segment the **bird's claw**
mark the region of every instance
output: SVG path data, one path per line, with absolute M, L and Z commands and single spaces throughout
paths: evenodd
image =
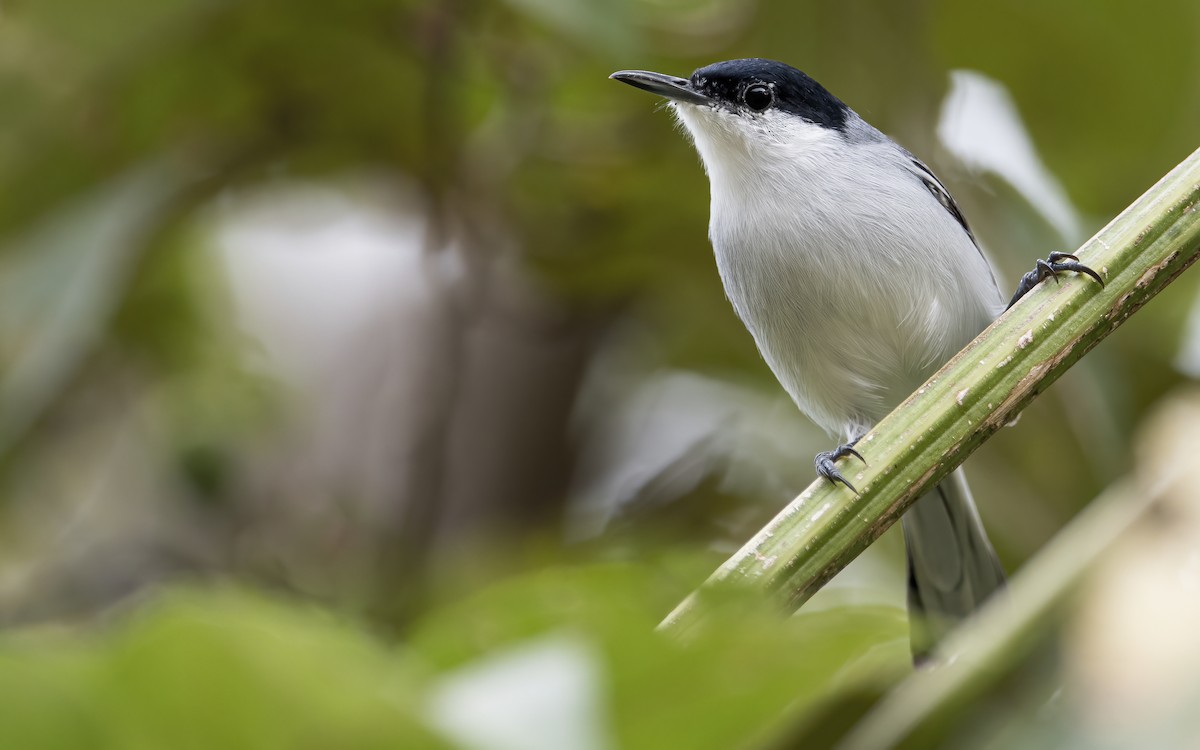
M 865 459 L 854 449 L 854 443 L 848 443 L 839 446 L 834 450 L 821 452 L 817 454 L 814 460 L 814 465 L 818 474 L 832 483 L 842 483 L 857 495 L 858 491 L 842 474 L 837 468 L 835 463 L 838 459 L 850 456 L 854 456 L 865 464 Z
M 1098 273 L 1089 267 L 1079 262 L 1079 258 L 1072 254 L 1054 251 L 1050 253 L 1046 259 L 1037 259 L 1034 270 L 1027 273 L 1022 277 L 1013 296 L 1008 304 L 1009 308 L 1046 278 L 1052 278 L 1058 283 L 1058 273 L 1066 271 L 1081 273 L 1089 276 L 1103 287 L 1105 283 Z

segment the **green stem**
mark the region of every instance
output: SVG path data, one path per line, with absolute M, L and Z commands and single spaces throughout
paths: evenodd
M 822 480 L 817 480 L 668 615 L 659 629 L 680 635 L 699 623 L 721 591 L 749 589 L 765 592 L 791 611 L 798 607 L 896 521 L 915 500 L 961 464 L 985 440 L 1007 423 L 1072 365 L 1200 257 L 1200 149 L 1186 159 L 1076 252 L 1083 262 L 1099 272 L 1106 282 L 1103 289 L 1084 277 L 1064 277 L 1060 284 L 1044 283 L 999 318 L 857 444 L 869 465 L 848 478 L 861 492 L 861 496 Z

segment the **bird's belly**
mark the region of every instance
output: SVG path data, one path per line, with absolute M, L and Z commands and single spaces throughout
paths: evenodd
M 953 286 L 960 283 L 954 275 L 930 274 L 912 264 L 875 254 L 876 264 L 840 262 L 824 254 L 761 246 L 749 252 L 725 253 L 717 246 L 718 264 L 727 295 L 775 375 L 801 409 L 830 433 L 857 436 L 887 414 L 991 320 L 981 305 L 970 303 L 976 291 Z M 855 252 L 844 257 L 871 258 L 871 253 Z

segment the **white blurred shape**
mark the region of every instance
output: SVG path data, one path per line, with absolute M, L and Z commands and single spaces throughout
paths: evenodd
M 469 750 L 602 750 L 613 746 L 604 728 L 600 666 L 596 653 L 580 638 L 560 632 L 490 655 L 446 675 L 433 686 L 428 710 L 431 723 L 456 742 Z
M 289 402 L 292 429 L 284 455 L 271 482 L 272 490 L 260 494 L 291 506 L 308 501 L 312 515 L 299 522 L 316 535 L 352 515 L 358 533 L 395 524 L 397 511 L 434 470 L 419 458 L 427 435 L 440 431 L 452 406 L 448 375 L 456 365 L 458 323 L 450 301 L 466 273 L 461 247 L 449 235 L 433 243 L 427 209 L 414 186 L 351 175 L 335 183 L 290 182 L 255 191 L 225 195 L 213 214 L 213 242 L 223 262 L 238 327 L 248 341 L 240 362 L 282 383 L 296 397 Z
M 943 145 L 962 162 L 973 170 L 992 172 L 1010 183 L 1060 234 L 1065 244 L 1074 247 L 1082 238 L 1081 222 L 1063 187 L 1041 161 L 1011 96 L 1000 83 L 975 71 L 958 70 L 951 72 L 951 87 L 943 103 L 937 132 Z
M 1195 710 L 1200 694 L 1200 576 L 1200 463 L 1194 459 L 1200 446 L 1200 391 L 1166 398 L 1138 432 L 1138 473 L 1143 491 L 1167 481 L 1154 511 L 1142 523 L 1126 532 L 1093 574 L 1064 643 L 1067 647 L 1068 691 L 1092 739 L 1102 739 L 1105 747 L 1200 748 L 1200 717 Z
M 1180 350 L 1175 359 L 1175 366 L 1182 373 L 1193 378 L 1200 378 L 1200 297 L 1197 297 L 1189 315 L 1184 334 L 1182 337 Z
M 586 387 L 582 401 L 585 410 L 592 407 L 588 466 L 573 495 L 578 498 L 571 517 L 570 536 L 584 539 L 600 534 L 627 505 L 636 500 L 672 499 L 687 493 L 715 471 L 723 476 L 722 484 L 738 494 L 787 494 L 787 488 L 779 485 L 773 465 L 786 461 L 782 447 L 806 444 L 806 429 L 798 413 L 782 398 L 770 398 L 738 385 L 686 371 L 660 371 L 628 382 L 620 400 L 599 396 Z M 606 370 L 591 380 L 613 382 L 615 374 Z
M 230 285 L 243 329 L 260 343 L 272 373 L 303 384 L 338 366 L 338 359 L 347 352 L 347 341 L 367 329 L 383 309 L 402 307 L 425 308 L 437 291 L 431 282 L 450 281 L 459 270 L 458 253 L 445 251 L 427 254 L 422 251 L 428 224 L 418 207 L 384 191 L 352 191 L 316 184 L 296 184 L 248 198 L 239 196 L 233 207 L 217 218 L 216 241 L 228 269 Z

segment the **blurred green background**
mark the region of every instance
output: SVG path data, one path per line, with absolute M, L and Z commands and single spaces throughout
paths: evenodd
M 657 619 L 811 480 L 811 455 L 832 445 L 788 403 L 724 299 L 706 238 L 707 183 L 695 154 L 653 98 L 606 79 L 614 69 L 643 68 L 683 75 L 716 59 L 767 56 L 801 67 L 931 165 L 955 195 L 1009 289 L 1038 256 L 1079 245 L 1200 143 L 1200 4 L 1190 0 L 959 3 L 748 0 L 359 0 L 342 4 L 304 0 L 0 0 L 0 623 L 0 744 L 6 747 L 299 747 L 630 748 L 755 746 L 786 725 L 821 747 L 909 669 L 899 541 L 889 534 L 798 615 L 785 623 L 753 606 L 692 644 L 669 644 L 651 633 Z M 966 464 L 983 515 L 1006 566 L 1015 572 L 1106 486 L 1134 469 L 1133 439 L 1146 414 L 1200 378 L 1200 274 L 1189 274 L 1137 315 Z M 941 741 L 973 748 L 1011 712 L 1016 677 L 976 707 L 993 722 L 947 729 Z M 1056 656 L 1017 668 L 1052 673 Z

